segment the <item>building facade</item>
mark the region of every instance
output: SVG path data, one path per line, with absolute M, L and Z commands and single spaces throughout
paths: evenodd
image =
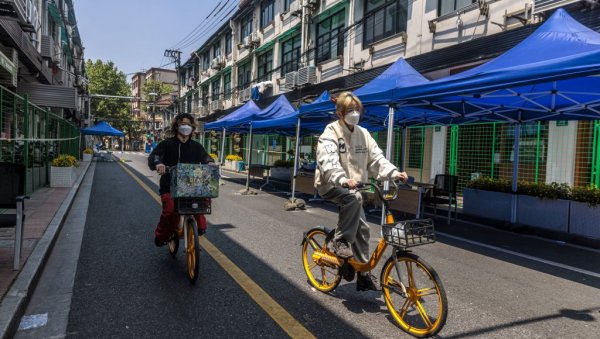
M 457 73 L 485 62 L 508 50 L 526 37 L 558 7 L 563 7 L 590 29 L 600 30 L 600 8 L 597 1 L 493 0 L 243 0 L 229 20 L 199 47 L 181 69 L 182 90 L 180 94 L 185 100 L 184 110 L 196 114 L 201 120 L 210 121 L 235 109 L 248 100 L 255 100 L 262 108 L 283 93 L 293 103 L 309 102 L 324 90 L 335 93 L 356 88 L 371 80 L 400 57 L 404 58 L 418 71 L 431 80 Z M 429 181 L 438 173 L 453 172 L 460 176 L 462 186 L 472 178 L 482 175 L 510 178 L 512 167 L 512 126 L 504 124 L 482 126 L 422 127 L 409 129 L 405 138 L 397 137 L 394 161 L 419 180 Z M 599 180 L 591 174 L 600 171 L 600 163 L 594 164 L 589 153 L 594 151 L 593 137 L 599 128 L 594 123 L 571 121 L 566 124 L 554 122 L 542 122 L 526 127 L 521 153 L 527 155 L 521 160 L 519 175 L 526 180 L 545 182 L 564 182 L 574 185 L 585 185 Z M 497 153 L 490 156 L 484 152 L 493 145 Z M 385 142 L 385 135 L 376 135 L 381 143 Z M 484 144 L 474 144 L 473 140 L 487 140 Z

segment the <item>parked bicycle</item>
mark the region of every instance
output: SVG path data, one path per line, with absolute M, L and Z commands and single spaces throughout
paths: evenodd
M 357 190 L 365 190 L 373 187 L 381 199 L 386 209 L 386 222 L 382 226 L 382 237 L 367 263 L 360 262 L 352 257 L 347 259 L 339 258 L 328 245 L 333 238 L 335 231 L 322 226 L 315 227 L 304 234 L 302 245 L 302 257 L 304 269 L 311 285 L 321 292 L 330 292 L 338 286 L 342 278 L 352 282 L 357 272 L 367 272 L 375 268 L 389 245 L 393 247 L 393 253 L 385 263 L 382 270 L 380 279 L 384 297 L 388 310 L 402 330 L 416 337 L 429 337 L 437 334 L 445 326 L 448 310 L 446 294 L 441 281 L 434 269 L 417 255 L 411 252 L 408 248 L 435 242 L 434 225 L 432 219 L 408 220 L 396 223 L 389 207 L 390 203 L 398 197 L 398 184 L 392 182 L 395 189 L 393 194 L 384 194 L 377 185 L 360 183 Z

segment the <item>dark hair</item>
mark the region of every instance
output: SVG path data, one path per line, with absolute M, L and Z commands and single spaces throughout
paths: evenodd
M 196 128 L 196 124 L 195 119 L 191 114 L 187 113 L 182 113 L 175 116 L 176 117 L 172 120 L 170 128 L 170 132 L 172 136 L 176 136 L 178 131 L 178 125 L 180 121 L 186 118 L 190 120 L 190 124 L 192 128 L 192 133 Z

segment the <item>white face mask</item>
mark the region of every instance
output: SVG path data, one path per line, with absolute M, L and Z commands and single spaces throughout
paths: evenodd
M 193 129 L 191 126 L 187 125 L 181 125 L 178 127 L 178 131 L 181 135 L 186 136 L 190 135 L 191 134 Z
M 357 111 L 355 110 L 350 112 L 344 116 L 344 121 L 349 125 L 356 125 L 359 123 L 360 119 L 360 113 Z

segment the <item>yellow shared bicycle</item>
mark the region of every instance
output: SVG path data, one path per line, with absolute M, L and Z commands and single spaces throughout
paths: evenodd
M 393 182 L 395 190 L 393 195 L 384 194 L 376 184 L 359 184 L 357 190 L 364 190 L 373 187 L 386 207 L 386 222 L 382 226 L 382 235 L 368 262 L 362 263 L 352 257 L 347 259 L 339 258 L 328 245 L 333 238 L 335 231 L 322 226 L 315 227 L 305 233 L 302 243 L 302 254 L 303 266 L 311 286 L 322 292 L 330 292 L 338 286 L 342 278 L 352 282 L 357 272 L 367 272 L 375 268 L 389 245 L 393 247 L 392 255 L 388 258 L 383 267 L 380 279 L 384 297 L 388 310 L 402 330 L 416 337 L 429 337 L 437 334 L 445 324 L 448 310 L 446 294 L 440 278 L 432 267 L 407 248 L 436 242 L 433 221 L 429 219 L 403 221 L 396 223 L 392 214 L 389 210 L 389 204 L 398 197 L 398 185 Z

